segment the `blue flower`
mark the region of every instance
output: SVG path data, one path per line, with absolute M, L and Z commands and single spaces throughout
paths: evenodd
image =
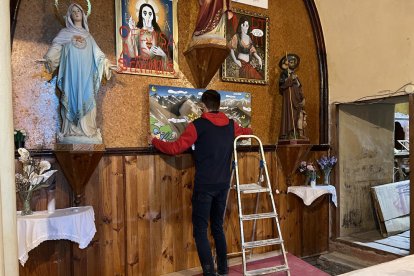
M 317 161 L 318 164 L 322 170 L 331 170 L 337 162 L 337 158 L 334 156 L 323 156 L 318 160 Z

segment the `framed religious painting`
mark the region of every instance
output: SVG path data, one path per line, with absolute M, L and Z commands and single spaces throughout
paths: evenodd
M 116 45 L 117 63 L 118 71 L 122 73 L 176 78 L 178 70 L 178 49 L 177 45 L 178 37 L 177 14 L 177 4 L 178 0 L 116 0 Z
M 222 66 L 222 81 L 239 82 L 261 84 L 268 84 L 268 55 L 269 33 L 269 18 L 263 15 L 242 10 L 234 9 L 234 15 L 226 24 L 226 39 L 230 49 L 230 54 L 225 60 Z

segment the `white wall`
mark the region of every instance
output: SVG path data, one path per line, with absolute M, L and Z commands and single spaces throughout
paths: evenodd
M 323 29 L 327 54 L 329 81 L 329 91 L 330 103 L 337 102 L 347 102 L 356 100 L 367 95 L 374 95 L 383 90 L 395 90 L 407 83 L 414 82 L 414 55 L 413 51 L 414 35 L 414 0 L 315 0 Z

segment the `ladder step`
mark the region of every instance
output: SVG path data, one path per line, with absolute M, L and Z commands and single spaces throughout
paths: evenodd
M 271 213 L 264 213 L 254 214 L 244 215 L 240 218 L 244 221 L 247 220 L 262 219 L 269 218 L 273 218 L 277 217 L 277 214 L 273 212 L 269 212 Z
M 245 275 L 263 275 L 277 272 L 288 271 L 289 269 L 290 268 L 286 265 L 279 265 L 281 266 L 268 267 L 255 270 L 245 271 Z
M 249 184 L 239 184 L 240 192 L 244 194 L 253 193 L 268 192 L 271 190 L 266 187 L 263 187 L 257 184 L 253 183 Z
M 279 238 L 274 238 L 276 239 L 259 240 L 255 241 L 245 242 L 243 247 L 244 249 L 251 248 L 261 247 L 266 246 L 278 244 L 282 244 L 283 242 L 283 240 Z

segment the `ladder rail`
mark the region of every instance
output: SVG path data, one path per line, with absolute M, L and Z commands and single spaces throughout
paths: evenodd
M 245 241 L 244 240 L 244 232 L 242 218 L 241 200 L 240 187 L 240 183 L 238 167 L 238 165 L 237 144 L 236 144 L 239 139 L 239 135 L 234 141 L 233 150 L 234 148 L 234 154 L 233 159 L 234 157 L 234 167 L 236 179 L 236 186 L 237 194 L 238 208 L 239 218 L 240 232 L 242 248 L 242 255 L 243 271 L 247 271 L 246 262 L 246 254 L 245 249 L 243 245 Z

